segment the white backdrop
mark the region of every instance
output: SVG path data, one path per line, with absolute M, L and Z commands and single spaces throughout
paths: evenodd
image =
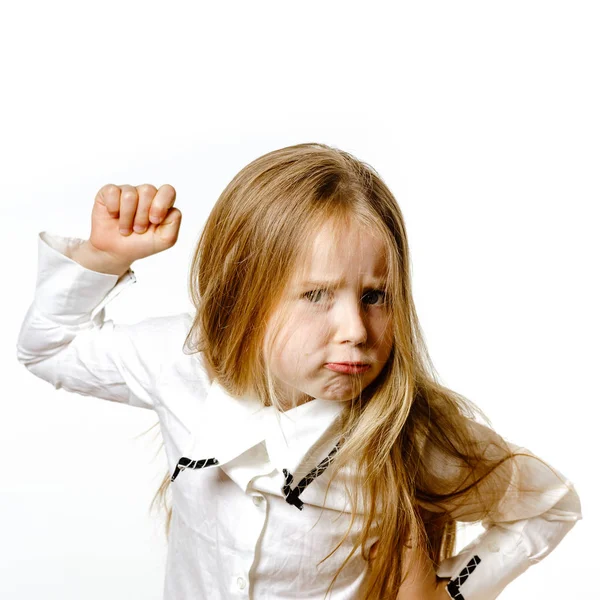
M 537 453 L 573 480 L 582 498 L 584 518 L 556 550 L 506 588 L 502 599 L 600 598 L 594 558 L 600 528 L 598 517 L 598 306 L 600 119 L 600 6 L 594 1 L 414 2 L 239 2 L 207 3 L 182 1 L 23 2 L 0 9 L 0 33 L 3 79 L 0 144 L 2 232 L 2 418 L 0 422 L 0 597 L 12 600 L 161 600 L 166 552 L 162 514 L 148 515 L 148 506 L 166 468 L 158 438 L 138 435 L 157 421 L 153 412 L 59 391 L 31 374 L 16 361 L 15 341 L 35 286 L 38 232 L 87 238 L 94 195 L 104 183 L 174 185 L 183 220 L 176 247 L 132 265 L 139 282 L 109 305 L 106 317 L 120 323 L 190 309 L 186 276 L 196 239 L 218 194 L 243 166 L 265 152 L 293 143 L 320 141 L 345 149 L 374 166 L 396 195 L 405 216 L 412 253 L 415 301 L 432 357 L 443 382 L 478 403 L 504 437 Z

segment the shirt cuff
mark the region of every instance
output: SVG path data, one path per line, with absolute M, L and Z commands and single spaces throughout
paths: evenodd
M 526 546 L 522 543 L 522 534 L 517 530 L 525 524 L 522 522 L 509 527 L 498 524 L 491 527 L 463 549 L 460 553 L 441 562 L 437 572 L 439 578 L 452 578 L 446 588 L 449 597 L 455 600 L 492 600 L 498 597 L 508 584 L 528 569 L 531 564 Z
M 109 302 L 127 286 L 137 281 L 135 275 L 131 267 L 120 276 L 92 271 L 65 255 L 67 249 L 76 247 L 84 243 L 83 239 L 56 235 L 43 231 L 38 234 L 38 268 L 34 304 L 41 312 L 61 322 L 75 324 L 94 318 L 102 309 Z

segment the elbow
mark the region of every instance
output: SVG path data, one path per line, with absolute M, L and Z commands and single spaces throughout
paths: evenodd
M 16 357 L 18 362 L 24 366 L 29 369 L 32 364 L 35 364 L 36 360 L 38 357 L 30 352 L 18 343 L 16 347 Z
M 43 356 L 38 353 L 34 353 L 19 345 L 17 345 L 16 357 L 18 362 L 22 365 L 32 374 L 38 378 L 48 382 L 56 389 L 62 388 L 62 383 L 56 375 L 57 371 L 54 364 L 53 357 Z
M 29 370 L 37 364 L 38 364 L 48 358 L 32 347 L 28 347 L 24 342 L 23 344 L 20 337 L 16 345 L 16 357 L 18 362 L 23 365 Z

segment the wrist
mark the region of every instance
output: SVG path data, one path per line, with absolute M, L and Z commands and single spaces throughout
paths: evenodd
M 120 276 L 127 271 L 132 263 L 120 261 L 108 253 L 93 246 L 89 240 L 78 245 L 67 248 L 65 255 L 89 270 L 107 274 L 111 274 Z

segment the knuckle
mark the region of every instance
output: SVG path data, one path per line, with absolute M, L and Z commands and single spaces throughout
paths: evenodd
M 175 195 L 176 192 L 174 187 L 172 185 L 168 184 L 164 184 L 161 186 L 161 190 L 163 189 L 169 193 L 171 195 Z
M 142 184 L 138 186 L 137 187 L 139 193 L 147 195 L 154 194 L 156 194 L 157 191 L 155 186 L 145 183 L 147 184 Z
M 115 184 L 109 183 L 107 184 L 106 184 L 100 188 L 100 193 L 109 195 L 118 192 L 119 188 Z
M 101 198 L 109 214 L 113 217 L 119 216 L 119 188 L 113 184 L 106 184 L 99 189 L 97 196 L 97 198 Z
M 121 199 L 127 201 L 133 201 L 137 199 L 137 192 L 129 190 L 124 190 L 121 194 Z

